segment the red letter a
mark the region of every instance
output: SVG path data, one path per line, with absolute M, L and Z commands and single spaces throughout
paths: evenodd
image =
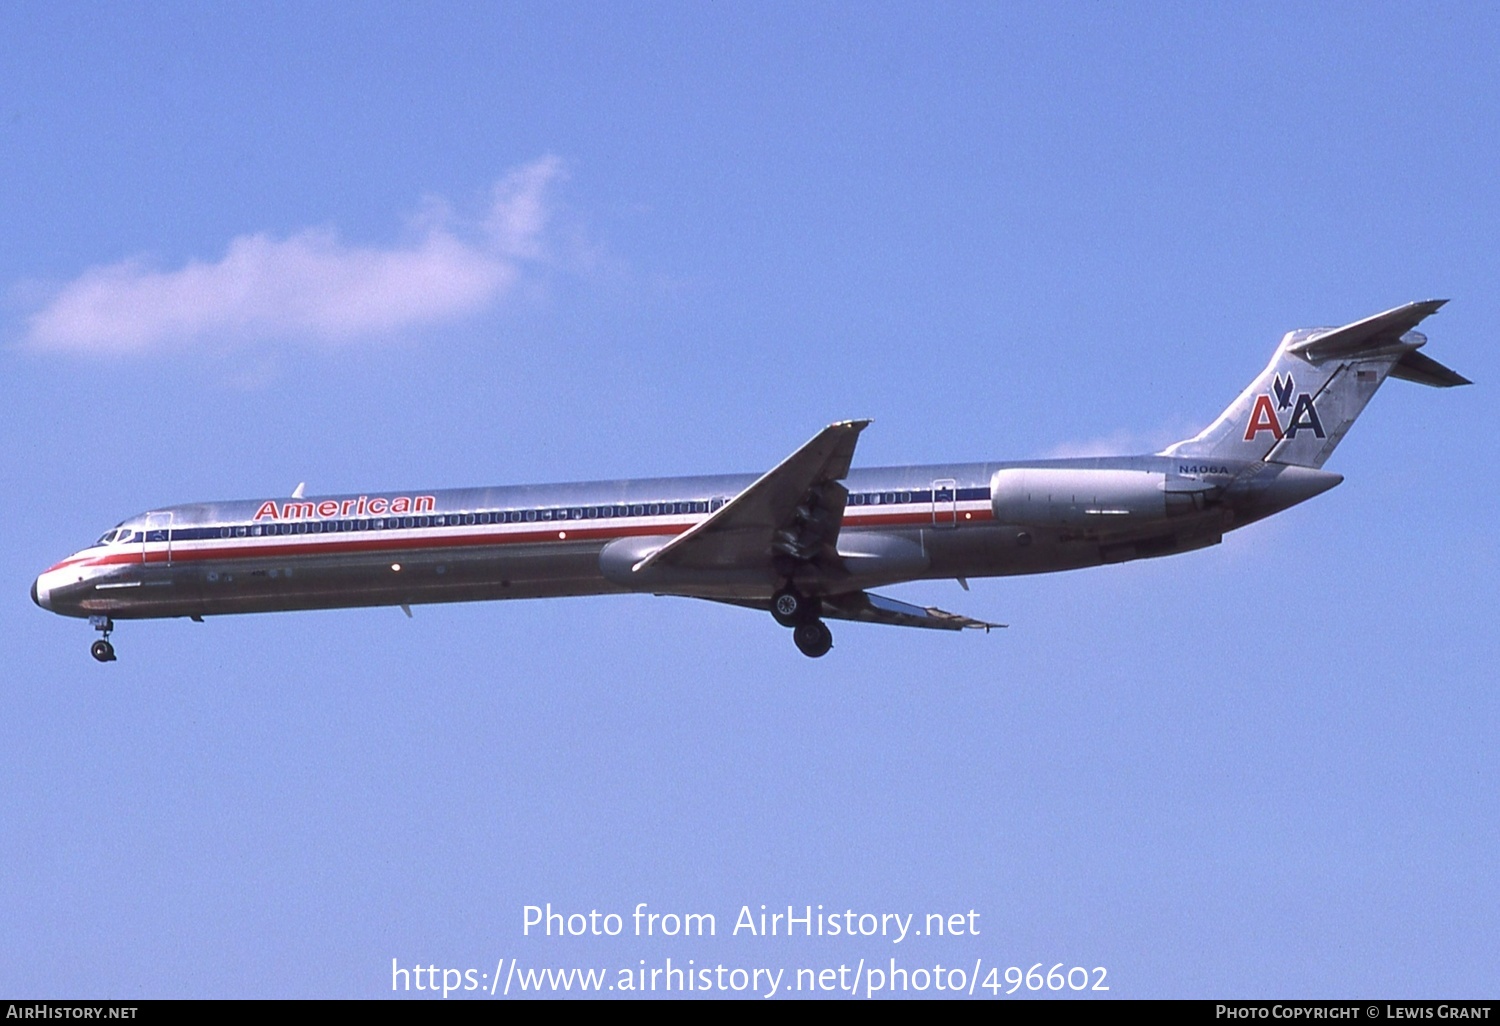
M 1269 430 L 1278 442 L 1283 438 L 1283 432 L 1268 394 L 1262 394 L 1257 397 L 1244 438 L 1245 441 L 1253 441 L 1259 432 Z

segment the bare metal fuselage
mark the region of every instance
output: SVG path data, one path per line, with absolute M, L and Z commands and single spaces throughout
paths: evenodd
M 63 615 L 124 619 L 637 592 L 680 595 L 762 605 L 790 578 L 806 594 L 832 594 L 909 580 L 1042 573 L 1180 552 L 1217 543 L 1226 530 L 1275 512 L 1337 483 L 1338 475 L 1271 467 L 1246 480 L 1243 466 L 1190 467 L 1164 456 L 892 468 L 851 472 L 846 482 L 849 494 L 834 564 L 779 565 L 770 553 L 762 565 L 672 568 L 633 579 L 629 570 L 644 555 L 706 518 L 755 479 L 744 475 L 243 501 L 170 507 L 133 517 L 113 532 L 119 539 L 80 551 L 42 574 L 36 585 L 38 603 Z M 1142 496 L 1162 495 L 1161 509 L 1091 511 L 1084 506 L 1098 496 L 1064 497 L 1018 523 L 996 517 L 996 473 L 1018 469 L 1116 471 L 1139 477 Z M 1226 489 L 1209 505 L 1187 500 L 1171 507 L 1164 481 L 1221 481 Z

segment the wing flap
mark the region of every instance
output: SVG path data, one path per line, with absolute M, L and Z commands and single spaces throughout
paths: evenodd
M 965 629 L 982 629 L 987 632 L 994 628 L 1005 628 L 1006 624 L 992 623 L 945 611 L 934 607 L 923 607 L 868 592 L 861 591 L 832 596 L 825 596 L 822 600 L 823 617 L 901 626 L 957 631 Z

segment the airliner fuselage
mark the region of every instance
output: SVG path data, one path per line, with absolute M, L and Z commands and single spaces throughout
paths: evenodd
M 73 616 L 106 615 L 119 619 L 665 590 L 693 597 L 766 601 L 791 576 L 808 591 L 876 587 L 904 580 L 1039 573 L 1184 550 L 1214 543 L 1231 524 L 1254 520 L 1309 495 L 1307 484 L 1275 485 L 1275 473 L 1243 483 L 1206 513 L 1188 500 L 1169 512 L 1161 483 L 1177 476 L 1182 461 L 1146 457 L 876 469 L 851 473 L 838 548 L 844 564 L 836 575 L 814 565 L 795 567 L 789 576 L 769 559 L 760 567 L 682 567 L 631 580 L 631 567 L 656 547 L 706 519 L 756 479 L 747 475 L 254 500 L 173 506 L 135 516 L 37 578 L 38 602 L 52 611 Z M 996 516 L 992 483 L 998 470 L 1101 470 L 1138 477 L 1145 498 L 1162 497 L 1161 510 L 1077 513 L 1070 525 L 1062 502 L 1051 511 L 1059 523 L 1004 523 Z M 1214 468 L 1225 485 L 1235 479 L 1228 463 Z M 1314 472 L 1329 488 L 1339 476 Z

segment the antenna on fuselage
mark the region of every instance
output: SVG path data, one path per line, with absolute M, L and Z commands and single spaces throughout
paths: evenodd
M 297 499 L 302 499 L 304 496 L 305 482 L 299 482 L 290 497 Z

